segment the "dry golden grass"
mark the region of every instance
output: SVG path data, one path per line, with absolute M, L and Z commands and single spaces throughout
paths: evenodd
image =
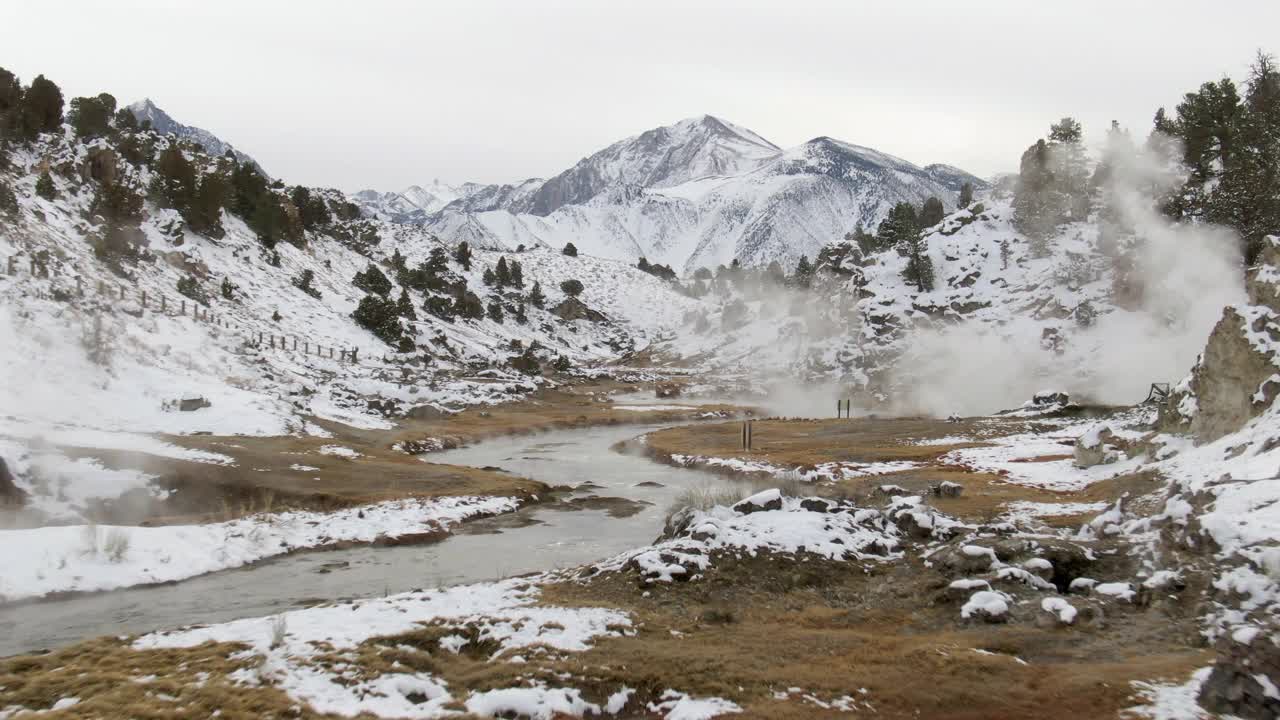
M 560 389 L 540 391 L 529 398 L 500 406 L 470 408 L 455 415 L 425 419 L 405 418 L 392 430 L 368 430 L 312 419 L 335 436 L 329 439 L 310 436 L 249 437 L 235 436 L 169 436 L 164 439 L 182 446 L 231 456 L 234 465 L 217 465 L 164 458 L 142 453 L 66 447 L 71 456 L 98 458 L 106 467 L 138 469 L 159 476 L 158 484 L 178 491 L 167 503 L 123 503 L 100 509 L 100 521 L 119 523 L 184 523 L 223 520 L 246 514 L 290 509 L 331 510 L 398 498 L 468 495 L 525 497 L 546 492 L 545 484 L 499 471 L 429 462 L 431 454 L 413 456 L 391 448 L 400 442 L 436 438 L 454 447 L 493 437 L 557 429 L 629 423 L 675 421 L 690 417 L 691 411 L 634 412 L 612 410 L 607 393 L 635 388 L 610 381 L 594 381 Z M 324 445 L 344 445 L 362 454 L 356 459 L 318 454 Z M 709 406 L 705 409 L 737 410 L 726 406 Z M 298 470 L 294 465 L 316 469 Z

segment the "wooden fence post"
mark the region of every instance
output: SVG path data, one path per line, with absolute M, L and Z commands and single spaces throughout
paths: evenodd
M 84 296 L 83 287 L 83 281 L 82 277 L 76 276 L 77 294 L 82 297 Z
M 145 290 L 141 290 L 141 304 L 143 309 L 145 310 L 147 306 L 147 295 Z
M 161 303 L 160 310 L 163 314 L 166 309 L 166 296 L 162 295 L 160 298 Z
M 16 256 L 10 256 L 8 259 L 8 275 L 12 276 L 16 274 Z

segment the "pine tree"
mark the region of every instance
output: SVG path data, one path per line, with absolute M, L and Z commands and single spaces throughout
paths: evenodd
M 500 324 L 503 323 L 504 318 L 501 304 L 495 300 L 491 300 L 488 305 L 487 310 L 488 317 L 493 321 Z
M 225 234 L 222 222 L 222 213 L 230 194 L 229 185 L 222 174 L 215 171 L 201 177 L 189 206 L 182 214 L 193 231 L 215 239 L 222 238 Z
M 386 297 L 392 288 L 392 283 L 376 265 L 370 263 L 365 271 L 356 273 L 352 281 L 354 286 L 368 293 Z
M 961 208 L 966 208 L 974 201 L 974 192 L 972 182 L 966 182 L 962 184 L 958 200 L 958 206 Z
M 87 138 L 102 136 L 108 134 L 111 130 L 110 121 L 116 110 L 116 99 L 105 92 L 95 97 L 89 98 L 83 97 L 71 99 L 68 119 L 78 137 Z
M 408 320 L 412 321 L 417 319 L 415 310 L 406 288 L 402 288 L 401 293 L 397 301 L 397 312 L 399 316 Z
M 811 286 L 814 269 L 807 257 L 802 255 L 799 261 L 798 261 L 794 276 L 794 282 L 797 287 L 804 288 L 808 288 Z
M 510 285 L 512 281 L 510 271 L 505 256 L 501 256 L 496 266 L 495 279 L 497 287 L 501 288 Z
M 542 308 L 544 306 L 545 296 L 538 281 L 535 281 L 529 295 L 529 303 L 538 308 Z
M 945 209 L 940 199 L 932 195 L 924 201 L 918 219 L 918 223 L 921 228 L 929 228 L 941 222 L 945 216 Z
M 1239 232 L 1245 243 L 1245 259 L 1247 264 L 1252 264 L 1260 251 L 1264 236 L 1280 231 L 1280 73 L 1272 56 L 1259 52 L 1250 70 L 1243 108 L 1221 176 L 1221 181 L 1211 194 L 1209 208 L 1209 219 L 1231 226 Z
M 60 88 L 40 74 L 32 82 L 23 95 L 21 114 L 19 137 L 33 141 L 40 133 L 57 131 L 61 127 L 64 102 Z
M 47 170 L 38 177 L 35 187 L 35 191 L 38 196 L 47 200 L 52 200 L 56 198 L 57 194 L 56 187 L 52 179 Z
M 520 262 L 513 260 L 510 265 L 510 269 L 511 285 L 518 288 L 523 288 L 524 286 L 523 270 Z
M 904 201 L 896 204 L 877 228 L 877 247 L 882 248 L 896 247 L 900 250 L 908 239 L 918 234 L 919 226 L 916 212 L 914 206 L 909 202 Z
M 230 281 L 229 277 L 224 276 L 220 288 L 222 297 L 227 300 L 232 300 L 236 291 L 239 289 L 238 285 Z
M 468 243 L 464 241 L 459 243 L 454 254 L 454 260 L 465 270 L 469 271 L 471 268 L 472 253 Z
M 165 205 L 183 212 L 191 206 L 195 198 L 197 185 L 195 169 L 176 144 L 171 144 L 161 153 L 156 166 L 157 176 L 155 182 Z
M 919 232 L 906 239 L 902 249 L 909 260 L 903 272 L 903 278 L 910 283 L 915 283 L 918 292 L 932 291 L 934 286 L 934 273 L 931 259 L 927 253 L 927 245 L 923 236 Z
M 571 241 L 564 246 L 563 250 L 563 254 L 567 256 L 573 257 L 577 257 L 578 253 L 578 249 Z
M 497 285 L 497 278 L 494 272 L 491 268 L 485 268 L 485 269 L 482 275 L 482 280 L 485 285 L 491 287 Z

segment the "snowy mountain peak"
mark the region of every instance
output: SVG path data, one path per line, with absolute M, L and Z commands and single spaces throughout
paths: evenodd
M 710 115 L 702 115 L 646 131 L 618 142 L 582 160 L 573 167 L 547 181 L 520 206 L 508 208 L 513 211 L 545 216 L 566 205 L 583 203 L 612 186 L 620 184 L 649 188 L 669 187 L 707 176 L 735 175 L 752 170 L 777 156 L 781 151 L 777 146 L 750 131 Z
M 155 104 L 149 97 L 126 106 L 139 123 L 148 122 L 153 129 L 162 134 L 172 134 L 180 138 L 189 140 L 198 144 L 211 156 L 220 157 L 230 151 L 241 162 L 250 163 L 266 174 L 260 164 L 250 156 L 238 150 L 228 143 L 207 130 L 197 127 L 182 124 Z

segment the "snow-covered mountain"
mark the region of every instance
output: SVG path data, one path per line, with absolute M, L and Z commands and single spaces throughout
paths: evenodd
M 632 261 L 642 256 L 687 271 L 738 260 L 748 265 L 765 265 L 774 260 L 793 265 L 801 256 L 814 257 L 822 246 L 840 238 L 859 224 L 873 228 L 896 202 L 908 201 L 918 205 L 932 195 L 953 207 L 961 186 L 968 181 L 980 190 L 986 183 L 963 171 L 946 165 L 920 166 L 881 152 L 823 136 L 784 151 L 753 132 L 711 116 L 702 116 L 648 131 L 609 146 L 549 180 L 530 179 L 516 185 L 478 186 L 437 210 L 404 211 L 403 192 L 357 198 L 369 216 L 422 224 L 443 239 L 496 249 L 544 245 L 558 248 L 572 241 L 584 253 Z
M 352 195 L 351 200 L 357 204 L 366 216 L 378 219 L 405 224 L 421 224 L 429 214 L 438 212 L 450 203 L 475 193 L 486 187 L 475 183 L 466 183 L 456 187 L 436 180 L 426 186 L 412 185 L 399 192 L 382 192 L 371 189 L 362 190 Z
M 140 123 L 148 121 L 153 129 L 162 134 L 172 134 L 180 138 L 195 142 L 213 157 L 221 157 L 229 151 L 241 162 L 249 162 L 265 173 L 261 166 L 256 160 L 210 132 L 202 128 L 182 124 L 156 105 L 150 98 L 145 98 L 126 107 Z

